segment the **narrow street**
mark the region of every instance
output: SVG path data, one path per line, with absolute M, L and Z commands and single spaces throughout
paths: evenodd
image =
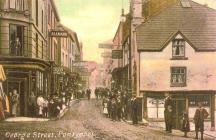
M 91 101 L 85 100 L 80 101 L 74 101 L 71 107 L 65 115 L 64 117 L 59 120 L 55 121 L 27 123 L 26 122 L 14 123 L 9 123 L 7 122 L 1 123 L 0 130 L 0 136 L 1 140 L 5 140 L 9 139 L 11 140 L 20 139 L 24 140 L 25 139 L 44 139 L 69 140 L 73 139 L 78 140 L 143 140 L 173 140 L 175 137 L 175 140 L 182 140 L 187 138 L 182 137 L 182 132 L 174 136 L 167 134 L 163 131 L 155 128 L 151 128 L 140 125 L 138 126 L 134 126 L 125 122 L 113 122 L 109 119 L 104 117 L 101 113 L 101 105 L 100 101 L 90 100 Z M 192 138 L 191 134 L 188 135 Z M 205 138 L 207 140 L 211 138 Z

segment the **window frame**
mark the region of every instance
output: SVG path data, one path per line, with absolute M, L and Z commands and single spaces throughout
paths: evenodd
M 177 38 L 172 41 L 172 58 L 176 58 L 176 59 L 182 59 L 182 58 L 184 59 L 184 58 L 187 58 L 185 56 L 186 55 L 186 41 L 184 39 L 179 39 Z M 181 46 L 183 46 L 184 49 L 183 56 L 180 55 L 175 55 L 173 49 L 174 48 L 175 44 L 176 41 L 183 41 L 183 45 L 181 45 Z M 180 46 L 180 45 L 179 46 Z
M 181 66 L 174 66 L 170 67 L 170 86 L 173 87 L 186 87 L 187 85 L 187 67 Z M 173 73 L 174 75 L 173 71 L 172 73 L 173 69 L 181 69 L 179 70 L 184 69 L 184 78 L 182 83 L 177 83 L 179 82 L 173 83 Z M 182 73 L 177 74 L 179 75 Z

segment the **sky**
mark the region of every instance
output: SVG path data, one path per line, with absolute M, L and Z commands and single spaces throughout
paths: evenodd
M 121 9 L 124 8 L 126 12 L 128 12 L 129 6 L 129 0 L 55 0 L 56 5 L 61 19 L 61 23 L 70 28 L 78 34 L 79 41 L 83 43 L 83 50 L 84 60 L 95 61 L 101 64 L 103 60 L 100 54 L 104 51 L 98 48 L 98 44 L 108 40 L 113 39 L 119 23 L 121 13 Z M 196 2 L 203 4 L 207 3 L 209 7 L 216 9 L 216 0 L 193 0 Z

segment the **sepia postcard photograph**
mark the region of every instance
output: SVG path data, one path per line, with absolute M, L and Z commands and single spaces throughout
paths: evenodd
M 215 127 L 216 119 L 216 0 L 0 0 L 0 140 L 196 140 L 216 140 L 216 131 Z

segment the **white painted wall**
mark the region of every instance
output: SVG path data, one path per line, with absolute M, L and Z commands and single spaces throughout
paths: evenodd
M 216 66 L 215 62 L 216 56 L 216 52 L 196 52 L 187 42 L 186 45 L 186 57 L 188 57 L 188 60 L 170 60 L 172 57 L 172 42 L 170 42 L 164 49 L 162 52 L 141 52 L 140 55 L 140 90 L 163 91 L 167 91 L 172 90 L 176 91 L 181 90 L 216 90 Z M 183 66 L 187 67 L 187 86 L 185 87 L 170 87 L 170 67 L 173 66 Z

